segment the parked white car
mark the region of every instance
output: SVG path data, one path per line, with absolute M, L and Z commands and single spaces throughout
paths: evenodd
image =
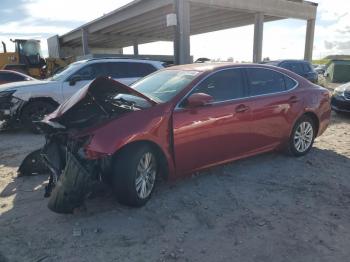
M 98 59 L 85 60 L 73 63 L 63 70 L 47 80 L 42 80 L 19 82 L 1 85 L 0 90 L 0 121 L 6 121 L 6 125 L 23 125 L 32 129 L 34 125 L 33 122 L 38 120 L 46 114 L 50 113 L 56 109 L 59 105 L 69 98 L 76 92 L 97 77 L 102 76 L 109 76 L 118 81 L 124 84 L 129 85 L 141 78 L 163 68 L 164 64 L 158 61 L 108 58 Z

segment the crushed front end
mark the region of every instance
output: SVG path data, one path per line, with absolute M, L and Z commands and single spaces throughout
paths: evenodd
M 101 180 L 108 167 L 108 162 L 111 156 L 89 151 L 88 146 L 93 136 L 89 130 L 94 127 L 99 126 L 114 120 L 125 114 L 140 110 L 145 106 L 152 106 L 151 102 L 145 102 L 143 97 L 142 106 L 138 106 L 138 102 L 132 101 L 136 95 L 132 89 L 113 80 L 105 78 L 100 78 L 77 93 L 50 115 L 46 116 L 43 121 L 37 124 L 39 129 L 45 134 L 46 140 L 45 146 L 41 149 L 34 152 L 25 159 L 18 171 L 20 175 L 28 175 L 44 173 L 50 173 L 49 181 L 45 191 L 45 197 L 50 197 L 48 207 L 53 211 L 59 213 L 71 213 L 83 203 L 85 199 L 92 191 L 93 185 Z

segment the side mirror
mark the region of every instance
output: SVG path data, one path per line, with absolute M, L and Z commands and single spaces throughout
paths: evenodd
M 193 94 L 187 98 L 187 102 L 186 106 L 192 108 L 204 106 L 214 101 L 214 98 L 211 96 L 207 94 L 203 93 L 197 93 Z
M 70 78 L 69 83 L 70 86 L 74 86 L 77 82 L 82 80 L 82 77 L 79 75 L 74 75 L 74 76 Z

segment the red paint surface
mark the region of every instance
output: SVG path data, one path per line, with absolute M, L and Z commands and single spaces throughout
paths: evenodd
M 157 145 L 163 152 L 168 162 L 170 177 L 174 178 L 212 166 L 253 155 L 277 149 L 284 146 L 290 136 L 293 127 L 298 118 L 307 112 L 315 114 L 319 121 L 319 136 L 323 133 L 330 121 L 330 96 L 328 91 L 284 69 L 274 68 L 274 70 L 282 72 L 290 76 L 299 82 L 299 86 L 291 91 L 273 95 L 248 98 L 194 108 L 188 108 L 176 109 L 176 106 L 198 81 L 205 77 L 208 73 L 225 68 L 248 67 L 258 67 L 269 68 L 268 66 L 258 65 L 192 65 L 169 68 L 171 69 L 197 70 L 202 72 L 195 81 L 169 103 L 156 105 L 148 109 L 127 114 L 102 126 L 90 129 L 88 133 L 94 135 L 88 149 L 105 154 L 112 155 L 128 144 L 140 141 L 148 141 Z

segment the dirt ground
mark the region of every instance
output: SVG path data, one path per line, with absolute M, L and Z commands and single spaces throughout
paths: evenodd
M 59 215 L 51 212 L 46 208 L 47 200 L 43 198 L 44 186 L 48 177 L 43 176 L 16 178 L 16 169 L 26 154 L 39 147 L 43 142 L 42 137 L 19 132 L 13 133 L 0 133 L 0 261 L 21 261 L 38 262 L 61 261 L 194 261 L 257 261 L 261 262 L 350 261 L 350 117 L 333 115 L 332 125 L 323 136 L 317 139 L 315 147 L 310 154 L 302 158 L 292 158 L 276 153 L 269 153 L 212 169 L 182 181 L 160 184 L 148 205 L 139 209 L 132 209 L 119 205 L 108 191 L 94 199 L 87 201 L 85 210 L 73 215 Z

